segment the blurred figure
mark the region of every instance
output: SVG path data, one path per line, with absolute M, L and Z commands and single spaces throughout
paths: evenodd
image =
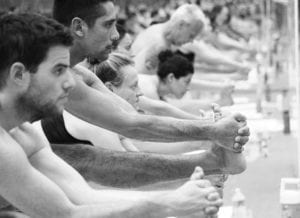
M 146 74 L 155 74 L 157 69 L 158 63 L 158 55 L 161 51 L 172 48 L 170 46 L 180 46 L 184 44 L 193 40 L 203 29 L 206 22 L 206 19 L 202 11 L 195 5 L 188 4 L 184 4 L 175 11 L 167 22 L 153 25 L 148 28 L 144 31 L 139 34 L 135 40 L 132 45 L 131 51 L 134 56 L 135 66 L 139 73 Z
M 192 112 L 190 108 L 193 108 L 193 113 L 197 107 L 196 111 L 202 110 L 206 110 L 210 109 L 213 102 L 219 103 L 223 106 L 224 105 L 231 105 L 232 103 L 231 95 L 230 95 L 233 90 L 233 87 L 228 87 L 227 96 L 222 94 L 220 99 L 199 100 L 191 99 L 180 99 L 185 95 L 188 90 L 200 92 L 205 92 L 209 86 L 214 88 L 208 90 L 212 91 L 219 90 L 225 87 L 227 87 L 220 83 L 204 82 L 196 79 L 192 79 L 194 72 L 194 68 L 192 63 L 186 58 L 180 55 L 167 50 L 160 53 L 159 56 L 159 64 L 158 68 L 157 75 L 151 75 L 139 74 L 139 80 L 141 89 L 145 96 L 153 99 L 166 101 L 174 105 L 179 108 Z

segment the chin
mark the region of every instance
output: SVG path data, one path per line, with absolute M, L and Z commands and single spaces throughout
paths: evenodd
M 63 113 L 64 107 L 65 106 L 56 106 L 58 107 L 49 108 L 48 110 L 44 111 L 44 116 L 49 117 L 54 117 L 59 116 Z

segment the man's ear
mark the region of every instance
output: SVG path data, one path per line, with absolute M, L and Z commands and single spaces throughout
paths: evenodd
M 167 79 L 166 77 L 167 82 L 171 82 L 170 83 L 174 81 L 175 77 L 173 73 L 169 73 L 167 76 Z
M 19 86 L 25 86 L 27 87 L 29 83 L 30 79 L 30 73 L 22 63 L 18 62 L 12 64 L 9 71 L 9 78 L 11 82 L 18 85 Z
M 111 82 L 105 82 L 104 84 L 109 90 L 113 92 L 113 84 L 112 86 Z
M 71 25 L 70 29 L 73 35 L 77 37 L 81 38 L 85 36 L 88 28 L 87 25 L 81 18 L 76 17 L 72 19 Z
M 185 26 L 189 25 L 189 23 L 183 20 L 179 20 L 178 23 L 178 27 L 181 28 Z

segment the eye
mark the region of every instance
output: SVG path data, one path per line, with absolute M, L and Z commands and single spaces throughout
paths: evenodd
M 65 67 L 58 67 L 54 72 L 54 73 L 56 76 L 60 76 L 66 72 L 67 68 Z
M 134 90 L 137 89 L 138 85 L 138 83 L 135 83 L 135 84 L 130 87 Z
M 106 28 L 110 28 L 114 25 L 115 21 L 109 21 L 111 22 L 106 22 L 105 25 Z

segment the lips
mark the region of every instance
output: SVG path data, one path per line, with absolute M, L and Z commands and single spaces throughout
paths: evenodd
M 111 52 L 113 48 L 113 47 L 114 46 L 110 45 L 108 46 L 107 46 L 105 50 L 107 53 L 111 53 Z
M 65 94 L 60 97 L 58 98 L 61 99 L 67 99 L 69 96 L 69 94 Z

